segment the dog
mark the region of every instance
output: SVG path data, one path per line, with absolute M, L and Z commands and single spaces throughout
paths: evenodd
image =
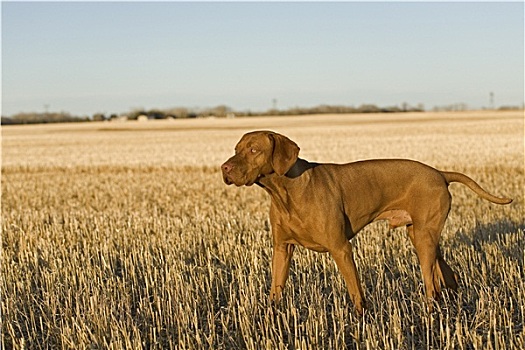
M 324 164 L 309 162 L 298 157 L 300 149 L 295 142 L 280 134 L 270 131 L 254 131 L 244 135 L 235 147 L 235 154 L 221 165 L 223 180 L 227 185 L 248 186 L 256 184 L 268 192 L 271 198 L 270 218 L 273 240 L 272 277 L 270 300 L 277 302 L 281 299 L 295 246 L 299 245 L 318 252 L 330 252 L 345 280 L 350 297 L 357 312 L 362 315 L 365 305 L 365 301 L 352 253 L 351 239 L 365 226 L 377 220 L 387 220 L 392 228 L 406 226 L 409 237 L 415 248 L 421 267 L 426 295 L 429 299 L 438 299 L 442 287 L 458 290 L 457 276 L 443 258 L 439 245 L 440 235 L 451 207 L 451 196 L 447 186 L 454 181 L 464 184 L 482 198 L 497 204 L 509 204 L 513 199 L 497 197 L 485 191 L 472 179 L 461 173 L 440 171 L 417 161 L 400 159 L 384 159 L 360 161 L 344 164 Z

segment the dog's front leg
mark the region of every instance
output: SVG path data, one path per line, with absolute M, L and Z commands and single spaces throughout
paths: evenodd
M 295 246 L 292 244 L 282 243 L 278 243 L 274 242 L 272 264 L 272 281 L 270 295 L 270 300 L 276 302 L 276 303 L 280 301 L 285 284 L 288 277 L 289 273 L 290 264 L 293 253 Z
M 362 315 L 365 308 L 365 303 L 364 294 L 359 279 L 355 262 L 353 258 L 352 246 L 348 241 L 344 245 L 335 251 L 330 251 L 337 265 L 345 280 L 350 297 L 358 314 Z

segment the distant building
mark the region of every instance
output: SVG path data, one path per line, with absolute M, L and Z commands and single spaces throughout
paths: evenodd
M 118 116 L 114 118 L 109 119 L 113 122 L 126 122 L 128 120 L 128 116 L 124 115 L 125 116 Z

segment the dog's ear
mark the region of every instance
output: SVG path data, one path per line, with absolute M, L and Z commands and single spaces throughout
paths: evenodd
M 274 171 L 279 175 L 284 175 L 294 165 L 298 158 L 298 154 L 300 149 L 297 144 L 286 137 L 282 135 L 276 133 L 272 133 L 268 135 L 273 144 L 273 150 L 271 162 Z

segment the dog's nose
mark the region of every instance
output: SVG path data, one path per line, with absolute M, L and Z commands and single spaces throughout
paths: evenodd
M 228 162 L 224 163 L 221 167 L 221 168 L 224 173 L 228 173 L 232 170 L 233 166 L 229 163 Z

